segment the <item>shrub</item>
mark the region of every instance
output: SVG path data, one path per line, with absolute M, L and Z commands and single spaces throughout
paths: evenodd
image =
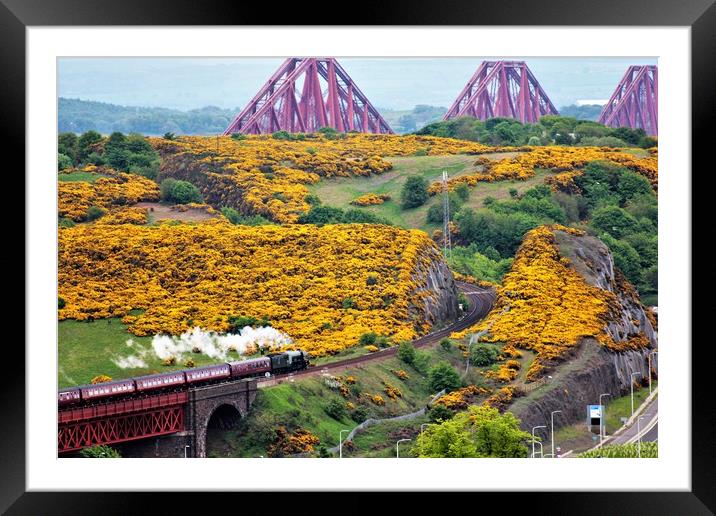
M 160 196 L 163 201 L 179 204 L 199 203 L 203 203 L 203 198 L 198 188 L 192 184 L 186 181 L 178 180 L 171 178 L 164 179 L 160 186 Z
M 374 332 L 363 333 L 359 338 L 359 345 L 366 346 L 366 345 L 375 344 L 378 337 L 378 335 Z
M 459 199 L 463 201 L 467 201 L 468 200 L 470 195 L 470 191 L 468 185 L 465 183 L 460 183 L 455 189 L 455 193 Z
M 401 190 L 401 204 L 404 210 L 417 207 L 423 205 L 429 198 L 427 181 L 422 176 L 410 176 L 406 181 Z
M 82 449 L 80 452 L 80 456 L 84 458 L 121 458 L 121 454 L 115 449 L 105 445 L 97 445 L 91 447 Z
M 355 301 L 352 298 L 348 297 L 349 298 L 345 298 L 342 302 L 342 308 L 345 309 L 357 309 L 357 305 Z
M 346 408 L 343 402 L 334 399 L 329 402 L 324 408 L 324 412 L 334 419 L 338 420 L 342 420 L 346 415 Z
M 427 212 L 426 218 L 428 223 L 437 224 L 441 224 L 444 220 L 444 210 L 442 204 L 436 203 L 430 206 Z
M 94 377 L 93 377 L 91 381 L 91 384 L 95 385 L 101 383 L 112 381 L 112 377 L 105 375 L 99 375 Z
M 176 137 L 175 133 L 171 132 L 165 132 L 163 136 L 164 139 L 169 140 L 175 140 Z
M 461 384 L 460 378 L 456 370 L 446 361 L 442 361 L 430 369 L 429 374 L 429 383 L 431 388 L 435 393 L 443 389 L 450 391 L 459 388 Z
M 95 206 L 90 206 L 87 211 L 86 216 L 86 220 L 91 221 L 97 220 L 105 214 L 105 210 L 99 207 Z
M 196 364 L 193 359 L 190 358 L 186 360 L 183 367 L 192 368 L 196 367 Z
M 279 131 L 275 132 L 272 134 L 272 138 L 278 140 L 291 140 L 292 138 L 290 133 L 284 130 Z
M 485 367 L 494 364 L 498 358 L 498 353 L 497 349 L 491 346 L 481 345 L 473 347 L 470 351 L 470 361 L 472 365 L 479 367 Z
M 60 227 L 75 227 L 75 223 L 72 219 L 65 217 L 61 218 L 60 219 L 58 225 Z
M 245 140 L 247 136 L 241 133 L 232 133 L 231 136 L 232 139 L 237 140 Z
M 510 197 L 515 198 L 517 198 L 518 194 L 518 190 L 515 188 L 511 188 L 508 190 Z
M 61 297 L 58 297 L 58 309 L 60 309 L 64 308 L 66 304 L 65 300 Z
M 449 338 L 445 338 L 440 341 L 440 345 L 442 349 L 446 351 L 450 351 L 452 348 L 452 342 Z
M 58 156 L 58 171 L 59 171 L 72 167 L 73 163 L 71 158 L 65 154 L 59 153 Z
M 403 362 L 410 365 L 414 364 L 416 356 L 416 352 L 415 348 L 411 342 L 406 342 L 399 343 L 399 347 L 397 353 L 398 358 Z
M 436 423 L 448 420 L 452 418 L 454 414 L 449 408 L 442 404 L 436 404 L 431 407 L 428 411 L 427 416 L 431 422 Z
M 368 419 L 368 410 L 363 406 L 358 406 L 355 410 L 351 412 L 350 417 L 358 423 L 361 423 Z
M 378 278 L 376 275 L 372 274 L 371 274 L 367 276 L 366 281 L 366 285 L 370 286 L 375 285 L 378 283 Z

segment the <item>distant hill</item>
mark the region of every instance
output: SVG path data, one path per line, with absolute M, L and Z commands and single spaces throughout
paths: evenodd
M 122 106 L 99 102 L 64 98 L 60 97 L 58 104 L 58 132 L 70 132 L 81 133 L 92 129 L 103 134 L 109 134 L 115 131 L 126 133 L 135 132 L 147 135 L 161 135 L 167 132 L 191 135 L 205 135 L 221 133 L 239 111 L 239 109 L 224 109 L 212 106 L 186 111 L 163 108 Z
M 601 113 L 602 107 L 601 105 L 594 105 L 590 104 L 588 105 L 570 105 L 559 108 L 559 115 L 567 117 L 573 117 L 579 120 L 585 120 L 596 121 Z
M 447 108 L 424 105 L 417 105 L 411 110 L 401 110 L 379 109 L 381 114 L 395 132 L 401 134 L 413 132 L 432 122 L 439 121 L 447 110 Z

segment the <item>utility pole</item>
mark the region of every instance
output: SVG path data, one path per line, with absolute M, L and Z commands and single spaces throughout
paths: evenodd
M 634 414 L 634 389 L 633 391 L 634 383 L 634 376 L 637 375 L 641 376 L 641 372 L 632 372 L 630 376 L 631 399 L 631 416 L 635 415 Z
M 659 352 L 656 350 L 652 351 L 648 354 L 648 365 L 649 385 L 649 393 L 651 396 L 652 392 L 652 381 L 651 362 L 651 358 L 652 354 L 656 354 Z
M 446 260 L 451 254 L 450 221 L 449 195 L 448 186 L 448 175 L 446 171 L 443 171 L 442 177 L 443 195 L 443 209 L 444 213 L 443 228 L 443 236 L 444 252 Z

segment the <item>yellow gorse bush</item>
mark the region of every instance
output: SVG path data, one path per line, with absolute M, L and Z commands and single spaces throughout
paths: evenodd
M 447 182 L 450 190 L 463 183 L 473 187 L 480 182 L 489 182 L 505 180 L 524 180 L 534 176 L 536 169 L 548 169 L 559 172 L 572 172 L 582 168 L 589 162 L 604 160 L 621 165 L 645 176 L 656 190 L 658 183 L 658 157 L 655 152 L 646 157 L 641 158 L 617 148 L 596 147 L 543 146 L 545 147 L 529 147 L 526 152 L 494 162 L 481 158 L 474 164 L 482 166 L 482 170 L 473 174 L 454 177 Z M 569 184 L 572 176 L 562 174 L 550 181 L 556 186 L 562 183 Z M 431 196 L 442 191 L 442 182 L 433 182 L 428 190 Z
M 394 342 L 412 339 L 429 327 L 423 316 L 426 297 L 425 274 L 416 274 L 442 258 L 438 248 L 423 232 L 376 225 L 328 225 L 321 228 L 310 225 L 272 226 L 235 226 L 219 219 L 198 224 L 146 226 L 84 225 L 59 230 L 59 294 L 66 302 L 58 318 L 84 320 L 90 318 L 121 317 L 135 335 L 171 334 L 177 335 L 195 326 L 219 332 L 229 330 L 228 315 L 239 315 L 268 318 L 273 327 L 288 334 L 295 345 L 317 356 L 334 353 L 356 344 L 363 333 L 372 332 L 387 336 Z M 369 274 L 380 278 L 376 284 L 368 285 L 365 279 Z M 128 315 L 131 309 L 144 309 L 142 315 Z M 346 298 L 354 300 L 350 308 L 343 308 Z
M 498 299 L 488 317 L 475 326 L 452 336 L 460 338 L 469 333 L 488 330 L 482 340 L 489 342 L 505 342 L 510 349 L 516 347 L 535 351 L 537 356 L 528 370 L 527 379 L 532 381 L 543 373 L 547 364 L 563 359 L 571 347 L 577 346 L 582 338 L 591 337 L 612 350 L 634 349 L 648 345 L 648 338 L 634 338 L 616 343 L 606 331 L 607 324 L 621 311 L 620 302 L 614 293 L 590 285 L 570 264 L 569 260 L 561 256 L 555 240 L 554 232 L 558 230 L 578 235 L 583 234 L 579 230 L 556 225 L 538 227 L 527 234 L 517 253 L 509 273 L 505 275 L 502 286 L 498 288 Z M 500 381 L 509 381 L 517 375 L 516 361 L 507 360 L 493 376 Z
M 121 206 L 131 205 L 141 201 L 158 201 L 160 192 L 157 184 L 153 181 L 138 175 L 118 172 L 107 169 L 102 169 L 102 173 L 110 177 L 101 177 L 92 182 L 81 181 L 73 182 L 58 182 L 58 213 L 60 217 L 66 217 L 76 221 L 84 220 L 89 206 L 95 206 L 108 210 Z
M 391 199 L 390 195 L 384 194 L 367 193 L 351 201 L 351 204 L 358 206 L 378 205 L 382 204 L 386 201 Z
M 281 223 L 292 223 L 311 208 L 305 201 L 308 190 L 305 185 L 317 182 L 320 178 L 362 176 L 382 173 L 392 168 L 391 163 L 385 160 L 384 156 L 407 156 L 425 148 L 430 155 L 491 152 L 495 149 L 477 143 L 453 139 L 411 135 L 406 136 L 390 135 L 349 134 L 344 137 L 332 139 L 319 135 L 308 135 L 302 140 L 281 140 L 266 136 L 251 136 L 238 140 L 228 137 L 211 137 L 187 136 L 171 141 L 158 138 L 149 139 L 164 158 L 164 170 L 181 179 L 188 179 L 200 186 L 206 200 L 216 206 L 225 205 L 234 207 L 248 214 L 261 214 Z

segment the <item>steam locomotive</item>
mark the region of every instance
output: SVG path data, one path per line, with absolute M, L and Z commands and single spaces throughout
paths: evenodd
M 159 374 L 141 376 L 128 379 L 62 389 L 58 391 L 58 407 L 62 408 L 67 406 L 98 401 L 107 401 L 111 398 L 119 398 L 137 394 L 148 394 L 166 390 L 177 390 L 187 386 L 202 385 L 236 379 L 276 375 L 307 369 L 309 365 L 308 353 L 300 350 L 269 354 L 263 357 Z

